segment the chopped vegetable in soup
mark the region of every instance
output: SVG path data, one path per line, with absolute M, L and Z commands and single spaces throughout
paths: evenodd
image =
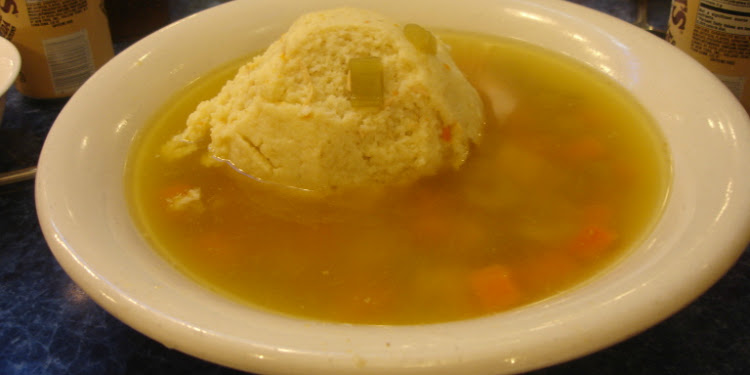
M 387 187 L 385 191 L 353 191 L 320 199 L 244 176 L 228 166 L 205 167 L 198 154 L 169 162 L 159 157 L 159 147 L 184 126 L 187 117 L 200 101 L 214 96 L 241 63 L 231 64 L 196 81 L 164 106 L 132 150 L 127 179 L 130 204 L 140 229 L 166 259 L 205 286 L 240 302 L 289 315 L 329 321 L 372 324 L 420 324 L 472 318 L 533 303 L 566 291 L 603 272 L 642 240 L 660 214 L 671 175 L 668 154 L 652 120 L 627 92 L 603 75 L 565 57 L 517 41 L 446 31 L 438 36 L 452 47 L 454 61 L 484 98 L 487 122 L 480 141 L 459 170 L 448 170 L 406 186 Z M 439 137 L 451 138 L 450 128 Z

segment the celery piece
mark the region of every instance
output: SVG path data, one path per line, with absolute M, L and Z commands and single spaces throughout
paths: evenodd
M 384 99 L 383 76 L 383 66 L 380 57 L 363 57 L 349 59 L 349 65 L 350 101 L 354 107 L 375 107 L 382 106 Z
M 416 24 L 408 24 L 404 26 L 403 31 L 407 39 L 421 52 L 431 55 L 435 55 L 437 51 L 437 41 L 435 37 L 431 32 Z

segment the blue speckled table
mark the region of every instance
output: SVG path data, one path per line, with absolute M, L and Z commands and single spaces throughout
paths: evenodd
M 42 236 L 35 213 L 33 181 L 0 187 L 0 375 L 61 374 L 101 375 L 144 374 L 234 374 L 239 373 L 169 349 L 126 326 L 93 303 L 64 273 L 51 254 Z M 705 294 L 677 314 L 658 325 L 620 344 L 573 361 L 533 372 L 537 375 L 570 374 L 676 374 L 750 374 L 750 247 L 730 272 Z M 5 117 L 0 128 L 0 172 L 34 165 L 47 132 L 65 101 L 38 101 L 25 98 L 14 91 L 10 95 Z M 635 0 L 573 0 L 631 22 L 635 19 Z M 170 17 L 175 20 L 222 2 L 205 0 L 171 0 Z M 652 0 L 651 22 L 664 27 L 670 0 Z

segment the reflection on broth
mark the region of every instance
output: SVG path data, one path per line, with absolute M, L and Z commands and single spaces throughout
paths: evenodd
M 198 102 L 214 96 L 241 63 L 230 64 L 192 84 L 165 105 L 133 148 L 127 172 L 129 199 L 137 224 L 156 249 L 177 267 L 211 289 L 247 304 L 291 315 L 330 321 L 375 324 L 419 324 L 464 319 L 501 311 L 538 301 L 580 284 L 611 265 L 646 234 L 660 213 L 670 177 L 667 150 L 650 117 L 624 90 L 600 74 L 562 56 L 515 41 L 446 31 L 440 37 L 452 46 L 453 58 L 485 100 L 487 122 L 481 142 L 459 170 L 440 173 L 405 187 L 390 188 L 384 193 L 352 192 L 333 202 L 289 196 L 254 180 L 240 177 L 228 166 L 205 168 L 195 155 L 170 163 L 158 158 L 160 145 L 180 130 Z M 199 192 L 200 200 L 190 198 Z

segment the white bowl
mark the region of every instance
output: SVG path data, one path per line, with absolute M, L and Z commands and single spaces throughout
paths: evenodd
M 729 91 L 713 76 L 674 47 L 618 19 L 569 3 L 553 0 L 420 0 L 416 1 L 252 0 L 231 2 L 178 22 L 140 41 L 105 65 L 72 97 L 53 125 L 41 155 L 36 187 L 38 213 L 46 239 L 63 268 L 98 303 L 122 321 L 167 346 L 207 360 L 243 370 L 272 374 L 425 374 L 503 374 L 539 368 L 587 354 L 627 338 L 664 319 L 697 297 L 726 272 L 749 242 L 750 225 L 750 119 Z M 344 4 L 369 8 L 396 18 L 425 25 L 513 37 L 564 53 L 601 71 L 632 92 L 658 122 L 672 152 L 674 173 L 672 192 L 663 217 L 645 241 L 607 274 L 571 292 L 510 312 L 466 321 L 418 326 L 363 326 L 306 321 L 253 310 L 213 294 L 176 271 L 147 245 L 132 223 L 125 199 L 122 169 L 134 135 L 169 96 L 200 75 L 225 62 L 269 45 L 300 13 Z
M 0 122 L 3 119 L 7 96 L 8 91 L 15 81 L 20 71 L 21 63 L 21 57 L 16 47 L 11 42 L 4 38 L 0 38 Z

